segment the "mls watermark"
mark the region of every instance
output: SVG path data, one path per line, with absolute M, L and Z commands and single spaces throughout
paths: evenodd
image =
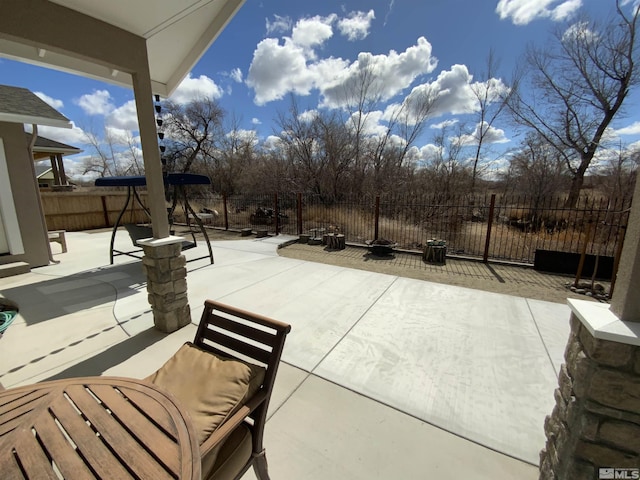
M 599 473 L 598 480 L 622 479 L 625 480 L 640 480 L 640 468 L 599 468 Z

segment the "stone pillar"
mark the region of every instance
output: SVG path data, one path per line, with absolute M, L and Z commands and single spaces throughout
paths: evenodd
M 579 300 L 568 300 L 572 310 L 571 321 L 571 332 L 565 353 L 565 361 L 559 375 L 559 387 L 554 393 L 556 404 L 551 415 L 546 417 L 544 425 L 547 442 L 540 455 L 540 480 L 596 480 L 600 478 L 640 478 L 631 472 L 619 473 L 626 476 L 600 477 L 600 468 L 627 468 L 640 469 L 640 323 L 620 321 L 609 309 L 609 305 Z
M 143 246 L 144 256 L 142 262 L 147 281 L 148 300 L 152 307 L 155 327 L 164 332 L 170 333 L 190 323 L 191 318 L 187 295 L 186 264 L 186 259 L 181 253 L 182 238 L 172 236 L 162 239 L 148 239 L 137 241 Z

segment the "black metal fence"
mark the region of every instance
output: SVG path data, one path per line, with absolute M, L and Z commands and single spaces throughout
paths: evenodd
M 355 197 L 329 203 L 316 195 L 280 193 L 268 195 L 207 195 L 193 201 L 198 207 L 217 212 L 212 223 L 215 227 L 236 230 L 246 228 L 267 230 L 272 233 L 297 235 L 317 229 L 345 234 L 347 243 L 362 244 L 375 239 L 392 240 L 401 249 L 419 252 L 430 239 L 446 240 L 449 255 L 534 264 L 536 249 L 614 257 L 620 248 L 628 218 L 630 199 L 581 198 L 575 208 L 565 208 L 563 198 L 538 199 L 526 197 L 493 195 L 478 197 L 439 198 L 435 197 L 399 195 L 370 197 Z

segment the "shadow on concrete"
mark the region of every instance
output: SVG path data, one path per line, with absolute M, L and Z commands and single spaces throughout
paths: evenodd
M 20 315 L 28 325 L 35 324 L 58 317 L 85 310 L 120 299 L 136 293 L 142 289 L 146 289 L 146 281 L 139 263 L 128 263 L 124 264 L 106 266 L 71 275 L 49 279 L 41 282 L 5 289 L 1 291 L 2 296 L 16 303 L 20 309 Z
M 136 335 L 116 344 L 93 356 L 73 365 L 62 371 L 44 380 L 54 380 L 73 377 L 94 376 L 99 376 L 109 369 L 123 362 L 159 341 L 165 338 L 168 334 L 159 331 L 154 328 L 150 328 Z

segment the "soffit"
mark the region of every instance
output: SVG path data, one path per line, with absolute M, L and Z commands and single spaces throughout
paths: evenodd
M 51 0 L 49 1 L 105 22 L 146 39 L 153 91 L 167 97 L 189 72 L 243 4 L 244 0 Z M 89 61 L 42 50 L 6 39 L 0 42 L 0 52 L 7 57 L 85 75 L 112 83 L 131 86 L 131 78 L 129 74 L 95 64 Z

